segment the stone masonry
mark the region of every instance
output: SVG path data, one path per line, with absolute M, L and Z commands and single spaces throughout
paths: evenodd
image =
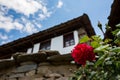
M 58 51 L 42 50 L 37 53 L 31 54 L 21 53 L 17 53 L 13 55 L 13 59 L 8 59 L 0 60 L 0 80 L 67 80 L 74 75 L 74 71 L 78 70 L 77 69 L 77 66 L 73 63 L 70 62 L 73 61 L 72 57 L 68 54 L 60 55 Z

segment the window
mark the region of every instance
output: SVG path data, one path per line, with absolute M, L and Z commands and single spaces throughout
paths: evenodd
M 73 33 L 69 33 L 69 34 L 64 35 L 63 39 L 64 37 L 64 47 L 66 47 L 71 46 L 75 44 Z
M 40 45 L 40 49 L 43 50 L 50 50 L 51 46 L 51 41 L 49 40 L 50 41 L 41 42 Z

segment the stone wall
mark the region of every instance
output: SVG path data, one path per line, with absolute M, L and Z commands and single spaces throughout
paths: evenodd
M 77 67 L 74 63 L 71 63 L 71 61 L 73 61 L 72 57 L 68 54 L 60 55 L 58 51 L 39 51 L 39 53 L 31 54 L 17 53 L 13 55 L 13 59 L 12 60 L 10 59 L 4 60 L 0 60 L 0 80 L 67 80 L 74 75 L 74 71 L 76 71 Z

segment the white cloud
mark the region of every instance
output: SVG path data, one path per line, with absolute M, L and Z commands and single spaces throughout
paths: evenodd
M 30 34 L 34 33 L 38 31 L 33 24 L 29 23 L 27 23 L 23 29 L 23 31 L 29 33 Z
M 40 22 L 40 20 L 44 20 L 49 17 L 50 17 L 53 12 L 54 11 L 50 11 L 47 7 L 47 3 L 42 2 L 45 0 L 9 0 L 11 1 L 5 0 L 0 0 L 0 30 L 3 30 L 8 33 L 4 34 L 2 32 L 0 35 L 0 43 L 5 43 L 9 42 L 10 36 L 6 35 L 7 34 L 9 34 L 9 32 L 12 32 L 12 30 L 16 30 L 21 32 L 24 33 L 32 34 L 33 33 L 38 32 L 38 31 L 42 26 Z M 63 2 L 61 1 L 59 1 L 57 7 L 57 8 L 61 8 L 63 4 Z M 7 12 L 11 12 L 12 9 L 14 11 L 10 13 Z M 13 13 L 13 12 L 15 11 L 15 13 Z M 20 16 L 19 14 L 20 12 Z M 31 16 L 32 14 L 32 18 Z
M 8 32 L 13 29 L 14 29 L 14 27 L 12 23 L 12 19 L 10 17 L 6 17 L 2 15 L 0 15 L 0 29 L 3 29 L 7 31 Z
M 9 36 L 6 34 L 0 33 L 0 45 L 4 44 L 8 42 L 9 42 Z
M 14 20 L 10 17 L 8 17 L 1 15 L 0 16 L 0 29 L 3 29 L 7 32 L 9 32 L 14 29 L 17 30 L 22 30 L 23 26 L 23 25 L 16 21 L 12 21 Z
M 53 13 L 51 12 L 50 12 L 46 14 L 40 14 L 38 15 L 40 20 L 43 20 L 47 18 L 47 17 L 51 17 L 49 16 Z
M 48 5 L 43 2 L 41 1 L 43 0 L 11 0 L 9 3 L 8 0 L 0 0 L 0 9 L 1 7 L 0 14 L 0 29 L 4 29 L 6 32 L 10 32 L 12 30 L 17 30 L 21 32 L 31 33 L 37 31 L 37 29 L 42 27 L 42 26 L 39 22 L 38 24 L 39 20 L 43 20 L 51 16 L 52 12 L 48 11 L 48 8 L 45 6 Z M 15 15 L 13 14 L 6 16 L 3 15 L 8 14 L 9 9 L 13 9 L 16 13 L 17 12 Z M 17 13 L 20 13 L 25 15 L 26 16 L 21 15 L 21 17 L 16 19 L 13 18 L 16 17 Z M 32 15 L 35 20 L 31 20 L 31 21 L 29 20 L 30 14 Z M 37 18 L 35 15 L 35 13 L 38 13 L 37 17 L 38 16 Z M 29 25 L 29 26 L 26 25 L 30 24 Z M 28 30 L 29 29 L 31 30 Z
M 46 16 L 42 14 L 37 15 L 39 16 L 40 20 L 42 20 L 46 18 Z
M 33 23 L 37 26 L 35 27 L 41 28 L 43 26 L 39 23 L 37 23 L 34 19 Z
M 60 0 L 59 0 L 57 6 L 57 8 L 61 8 L 63 6 L 63 2 Z
M 4 14 L 0 13 L 0 21 L 12 22 L 10 21 L 12 21 L 11 17 L 6 17 L 2 15 Z
M 0 29 L 4 29 L 6 32 L 10 32 L 12 30 L 17 30 L 21 32 L 29 33 L 29 34 L 39 31 L 36 29 L 38 28 L 36 27 L 41 28 L 41 24 L 35 23 L 37 26 L 33 25 L 35 24 L 29 23 L 31 22 L 23 17 L 22 19 L 24 22 L 23 21 L 24 25 L 19 22 L 19 20 L 17 20 L 13 21 L 11 17 L 7 17 L 2 15 L 0 15 Z
M 8 11 L 7 7 L 3 6 L 5 7 L 1 6 L 0 8 L 1 12 L 0 14 L 2 14 L 3 11 L 4 13 L 5 15 Z
M 31 14 L 33 14 L 39 10 L 40 10 L 45 14 L 48 12 L 46 6 L 41 3 L 43 2 L 39 1 L 40 2 L 33 0 L 28 0 L 30 1 L 26 0 L 10 0 L 10 2 L 7 0 L 0 0 L 0 4 L 5 6 L 9 9 L 12 9 L 16 11 L 17 12 L 21 13 L 28 16 Z
M 4 35 L 0 33 L 0 39 L 5 40 L 9 39 L 8 38 L 8 36 L 4 34 Z
M 15 21 L 13 24 L 14 25 L 16 30 L 20 30 L 21 31 L 22 30 L 24 26 L 21 24 Z
M 11 41 L 9 40 L 4 40 L 2 41 L 1 41 L 0 45 L 6 44 L 7 43 Z

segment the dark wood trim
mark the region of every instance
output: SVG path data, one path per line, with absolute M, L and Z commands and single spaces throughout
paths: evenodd
M 18 51 L 18 49 L 20 49 L 19 51 L 25 51 L 21 49 L 23 49 L 30 48 L 28 47 L 33 47 L 33 45 L 42 41 L 53 38 L 57 36 L 59 36 L 72 31 L 79 29 L 80 27 L 84 27 L 89 37 L 90 36 L 95 34 L 95 32 L 92 26 L 88 16 L 86 15 L 88 14 L 83 14 L 83 15 L 77 18 L 75 18 L 66 22 L 55 26 L 45 30 L 41 31 L 37 33 L 35 33 L 26 37 L 15 40 L 6 44 L 0 46 L 0 54 L 7 54 L 5 55 L 10 54 L 12 54 Z M 14 49 L 14 51 L 11 51 L 11 49 Z

